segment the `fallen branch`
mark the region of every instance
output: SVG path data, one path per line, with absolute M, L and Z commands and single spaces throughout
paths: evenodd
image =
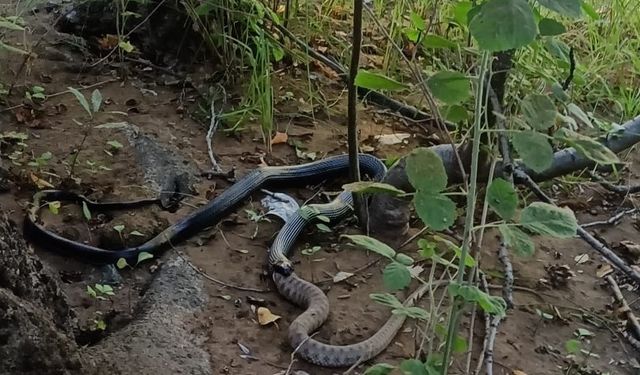
M 580 226 L 578 226 L 577 231 L 578 235 L 597 251 L 611 264 L 631 278 L 636 282 L 640 284 L 640 273 L 639 273 L 633 269 L 622 259 L 604 244 L 598 240 Z M 515 172 L 515 176 L 517 180 L 527 186 L 538 198 L 547 203 L 554 204 L 551 198 L 547 196 L 532 178 L 523 171 L 517 169 Z
M 612 276 L 608 275 L 605 279 L 609 284 L 614 294 L 615 299 L 621 305 L 620 312 L 625 313 L 628 323 L 629 329 L 634 333 L 636 338 L 640 340 L 640 322 L 633 312 L 623 295 L 618 285 Z
M 501 237 L 498 252 L 498 260 L 502 263 L 505 272 L 504 287 L 502 291 L 503 297 L 507 304 L 507 308 L 511 309 L 514 305 L 513 298 L 513 289 L 514 281 L 513 268 L 508 255 L 508 250 L 505 241 Z
M 610 218 L 606 220 L 595 221 L 590 223 L 584 224 L 583 223 L 582 228 L 586 228 L 595 226 L 606 225 L 617 225 L 624 216 L 632 214 L 638 211 L 637 210 L 636 208 L 632 208 L 634 209 L 630 209 L 622 211 L 618 213 Z

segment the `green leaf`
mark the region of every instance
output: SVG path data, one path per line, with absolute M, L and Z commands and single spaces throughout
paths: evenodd
M 552 166 L 553 160 L 553 150 L 546 136 L 537 132 L 529 131 L 524 131 L 511 134 L 511 140 L 514 147 L 522 159 L 523 163 L 528 167 L 539 173 Z
M 118 43 L 118 47 L 127 53 L 131 53 L 136 48 L 128 41 L 120 40 Z
M 362 235 L 343 235 L 340 237 L 346 237 L 354 243 L 358 245 L 385 257 L 391 260 L 393 260 L 397 252 L 387 245 L 380 241 L 374 238 L 368 236 Z
M 87 285 L 87 294 L 92 297 L 95 298 L 97 297 L 97 294 L 95 290 L 89 285 Z
M 438 99 L 447 104 L 457 104 L 464 101 L 470 97 L 470 81 L 465 75 L 459 72 L 451 71 L 443 71 L 435 74 L 428 79 L 426 83 L 432 94 Z
M 422 45 L 426 48 L 441 49 L 439 48 L 450 49 L 454 49 L 459 45 L 441 36 L 432 34 L 427 34 L 422 40 Z
M 77 100 L 87 113 L 88 113 L 92 118 L 93 114 L 85 96 L 78 90 L 74 88 L 68 86 L 68 90 L 75 96 Z
M 142 233 L 136 230 L 135 230 L 131 232 L 130 231 L 130 235 L 132 235 L 140 237 L 144 237 L 145 235 Z
M 61 206 L 61 202 L 59 201 L 53 201 L 48 203 L 48 207 L 51 213 L 52 213 L 55 215 L 59 214 L 59 210 Z
M 568 113 L 574 116 L 582 123 L 590 127 L 593 127 L 593 125 L 587 114 L 579 107 L 575 104 L 570 102 L 567 106 Z
M 103 99 L 101 92 L 97 89 L 95 89 L 92 93 L 91 100 L 93 113 L 97 113 L 99 110 L 101 106 Z
M 409 307 L 403 307 L 401 308 L 397 308 L 391 311 L 393 314 L 406 316 L 410 318 L 426 321 L 430 319 L 430 314 L 425 310 L 421 308 L 413 306 Z
M 482 291 L 477 286 L 463 285 L 453 282 L 449 285 L 448 289 L 449 295 L 456 296 L 463 298 L 466 302 L 475 302 L 486 312 L 493 315 L 503 316 L 506 311 L 506 302 L 500 297 L 492 296 Z
M 362 193 L 366 194 L 381 193 L 390 194 L 388 195 L 396 196 L 405 194 L 405 192 L 389 184 L 371 181 L 360 181 L 347 184 L 342 186 L 343 190 L 348 191 L 354 193 Z
M 569 95 L 565 92 L 561 85 L 556 82 L 555 81 L 552 85 L 552 94 L 555 99 L 561 102 L 565 103 L 569 101 L 570 99 Z
M 537 130 L 546 130 L 553 126 L 555 122 L 557 111 L 553 102 L 547 95 L 537 94 L 530 94 L 525 97 L 521 103 L 521 108 L 525 119 L 528 125 Z
M 381 74 L 372 73 L 368 71 L 364 70 L 359 70 L 356 76 L 355 81 L 355 85 L 361 87 L 372 90 L 387 90 L 394 91 L 406 89 L 410 86 L 408 86 Z
M 578 225 L 573 211 L 567 208 L 562 208 L 543 202 L 533 202 L 522 211 L 520 224 L 532 232 L 543 235 L 547 235 L 559 238 L 573 238 L 576 234 Z
M 151 253 L 145 252 L 141 252 L 138 254 L 137 263 L 138 264 L 139 264 L 144 261 L 150 259 L 151 259 L 154 257 Z
M 404 307 L 402 303 L 396 297 L 391 294 L 387 293 L 373 293 L 368 296 L 373 300 L 373 301 L 383 305 L 388 306 L 395 309 L 399 309 Z
M 424 239 L 419 239 L 418 241 L 418 245 L 420 249 L 419 251 L 419 255 L 425 259 L 433 259 L 436 255 L 436 244 L 433 242 L 428 241 Z
M 469 29 L 472 35 L 477 41 L 481 49 L 489 51 L 502 51 L 519 48 L 529 44 L 534 40 L 537 34 L 537 28 L 531 7 L 526 0 L 489 0 L 481 6 L 478 12 L 470 21 Z
M 607 165 L 620 163 L 619 159 L 615 153 L 601 143 L 591 138 L 572 131 L 568 129 L 562 128 L 555 134 L 557 138 L 565 142 L 576 149 L 576 151 L 591 160 L 599 164 Z
M 548 18 L 542 18 L 538 24 L 539 32 L 540 30 L 540 35 L 545 36 L 550 36 L 559 35 L 565 33 L 566 29 L 564 25 L 552 19 Z
M 556 12 L 564 16 L 572 18 L 577 18 L 581 16 L 581 0 L 537 0 L 540 5 L 546 8 Z
M 409 180 L 416 190 L 433 193 L 437 193 L 443 190 L 447 187 L 447 174 L 441 159 L 434 151 L 428 148 L 421 147 L 414 150 L 406 157 L 406 172 Z
M 402 361 L 399 367 L 403 374 L 412 375 L 429 375 L 425 367 L 424 363 L 416 359 L 407 359 Z
M 87 221 L 91 220 L 92 216 L 87 204 L 83 200 L 82 204 L 82 208 L 83 214 L 85 218 Z
M 301 250 L 301 254 L 308 256 L 310 256 L 316 253 L 321 250 L 321 246 L 314 246 L 311 248 L 309 248 Z
M 518 196 L 512 184 L 501 178 L 497 178 L 492 181 L 487 190 L 487 197 L 490 207 L 504 219 L 509 220 L 513 217 L 518 206 Z
M 535 251 L 535 244 L 528 235 L 517 227 L 504 225 L 500 225 L 499 230 L 501 234 L 506 245 L 515 253 L 520 256 L 525 257 L 529 257 L 533 255 Z
M 452 105 L 448 106 L 444 106 L 442 111 L 446 120 L 454 123 L 458 123 L 466 120 L 469 118 L 467 109 L 460 105 Z
M 325 224 L 321 223 L 317 223 L 316 225 L 317 229 L 321 231 L 321 232 L 328 233 L 332 232 L 331 228 L 330 228 Z
M 409 256 L 405 254 L 401 253 L 397 253 L 395 259 L 398 262 L 406 266 L 410 266 L 413 264 L 414 260 Z
M 582 9 L 592 20 L 596 21 L 600 19 L 600 17 L 593 7 L 585 1 L 584 2 L 583 0 L 581 5 Z
M 110 147 L 117 150 L 118 149 L 120 149 L 124 147 L 121 143 L 115 140 L 111 140 L 111 141 L 106 142 Z
M 595 335 L 594 333 L 587 329 L 583 328 L 578 328 L 576 332 L 576 335 L 579 337 L 594 337 Z
M 23 55 L 28 55 L 29 53 L 28 51 L 9 45 L 1 41 L 0 42 L 0 50 L 4 49 L 10 52 Z
M 570 60 L 569 53 L 570 55 L 570 48 L 567 44 L 562 41 L 552 37 L 546 37 L 544 43 L 545 47 L 551 55 L 560 61 L 559 65 L 568 67 Z
M 452 8 L 453 16 L 454 20 L 461 26 L 466 26 L 468 23 L 467 15 L 473 6 L 473 4 L 469 1 L 457 1 Z
M 448 197 L 441 194 L 433 194 L 421 191 L 418 191 L 414 197 L 414 204 L 418 215 L 424 223 L 432 229 L 438 231 L 449 228 L 454 222 L 457 216 L 455 203 Z
M 129 265 L 125 258 L 119 258 L 116 264 L 116 265 L 118 269 L 123 269 L 127 267 Z
M 420 15 L 415 12 L 411 12 L 410 17 L 411 22 L 413 27 L 420 31 L 424 31 L 426 28 L 426 24 L 424 19 Z
M 411 276 L 410 272 L 406 266 L 397 262 L 392 262 L 385 267 L 383 271 L 383 283 L 385 287 L 389 290 L 394 291 L 406 288 L 410 284 L 411 280 Z
M 373 365 L 364 372 L 364 375 L 387 375 L 391 373 L 395 368 L 396 367 L 389 364 L 383 363 Z
M 112 228 L 119 233 L 123 233 L 122 232 L 125 228 L 125 226 L 123 225 L 117 225 Z
M 580 352 L 582 346 L 580 341 L 575 339 L 571 339 L 565 342 L 565 350 L 570 354 L 576 354 Z

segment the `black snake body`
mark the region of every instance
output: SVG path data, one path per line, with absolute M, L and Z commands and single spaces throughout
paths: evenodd
M 97 203 L 77 194 L 56 190 L 47 190 L 36 193 L 24 223 L 25 237 L 45 248 L 95 264 L 114 264 L 121 258 L 135 262 L 140 252 L 147 252 L 155 255 L 187 239 L 207 227 L 212 227 L 258 189 L 276 184 L 295 185 L 305 185 L 338 177 L 348 172 L 348 156 L 340 155 L 297 166 L 271 167 L 261 167 L 252 171 L 209 203 L 166 229 L 158 235 L 140 246 L 112 251 L 73 241 L 46 230 L 38 221 L 38 212 L 46 202 L 57 201 L 84 204 L 91 210 L 118 210 L 159 203 L 158 198 L 116 203 Z M 316 286 L 298 277 L 286 256 L 305 226 L 322 215 L 335 222 L 352 213 L 353 196 L 348 192 L 342 192 L 332 203 L 304 206 L 293 217 L 289 218 L 279 233 L 269 252 L 269 264 L 274 282 L 279 292 L 290 301 L 306 309 L 300 316 L 293 321 L 289 329 L 289 339 L 296 353 L 308 361 L 322 366 L 335 367 L 348 366 L 371 359 L 385 349 L 401 327 L 406 317 L 402 315 L 394 315 L 369 339 L 356 344 L 337 346 L 322 343 L 310 338 L 310 334 L 319 328 L 329 316 L 329 303 L 325 294 Z M 361 154 L 359 158 L 361 172 L 376 180 L 380 180 L 386 172 L 386 167 L 380 160 L 371 155 Z M 406 303 L 411 304 L 425 292 L 424 287 L 410 296 Z

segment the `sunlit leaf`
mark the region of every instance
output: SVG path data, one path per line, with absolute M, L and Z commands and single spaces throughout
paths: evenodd
M 532 232 L 543 235 L 547 235 L 559 238 L 573 238 L 576 234 L 578 225 L 573 211 L 567 208 L 562 208 L 543 202 L 533 202 L 522 211 L 520 224 Z
M 370 72 L 366 70 L 359 70 L 356 76 L 355 81 L 355 85 L 361 87 L 372 90 L 389 90 L 391 91 L 402 90 L 410 87 L 397 81 L 389 77 L 379 74 Z
M 534 40 L 537 34 L 537 28 L 531 7 L 526 0 L 489 0 L 484 3 L 470 21 L 469 26 L 472 35 L 478 43 L 481 49 L 489 51 L 502 51 L 519 48 L 529 44 Z

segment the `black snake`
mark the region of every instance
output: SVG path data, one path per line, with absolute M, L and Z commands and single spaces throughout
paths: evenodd
M 306 185 L 338 177 L 348 171 L 348 159 L 346 155 L 340 155 L 301 165 L 276 167 L 260 167 L 252 171 L 207 204 L 169 227 L 155 237 L 139 246 L 112 251 L 73 241 L 49 231 L 39 223 L 38 212 L 46 202 L 61 201 L 87 205 L 88 210 L 116 210 L 160 203 L 158 199 L 147 199 L 128 202 L 98 203 L 78 194 L 57 190 L 47 190 L 36 193 L 26 216 L 24 224 L 25 237 L 45 248 L 95 264 L 114 264 L 121 258 L 135 262 L 140 252 L 147 252 L 155 255 L 187 239 L 205 228 L 214 226 L 255 191 L 268 186 L 287 185 Z M 289 339 L 297 354 L 312 363 L 329 367 L 339 367 L 348 366 L 371 359 L 386 348 L 401 327 L 405 319 L 405 315 L 394 315 L 370 338 L 359 343 L 342 346 L 329 345 L 311 339 L 309 335 L 321 326 L 329 315 L 329 303 L 327 297 L 318 287 L 298 277 L 293 271 L 292 265 L 286 256 L 305 226 L 322 215 L 334 222 L 352 213 L 353 194 L 344 191 L 331 203 L 305 206 L 284 224 L 269 252 L 269 264 L 274 282 L 278 290 L 285 298 L 306 309 L 302 314 L 293 321 L 289 329 Z M 376 157 L 362 153 L 359 158 L 361 172 L 375 180 L 380 180 L 386 172 L 386 166 Z M 426 291 L 422 288 L 409 297 L 406 303 L 411 304 Z

